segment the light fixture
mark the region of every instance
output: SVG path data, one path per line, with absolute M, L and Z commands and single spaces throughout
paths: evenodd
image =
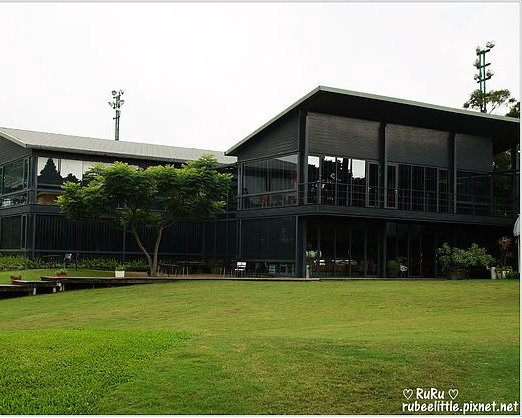
M 489 41 L 486 43 L 486 47 L 491 49 L 492 48 L 495 46 L 495 41 Z

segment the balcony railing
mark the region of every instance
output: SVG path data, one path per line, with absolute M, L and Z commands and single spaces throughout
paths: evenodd
M 299 189 L 299 205 L 328 205 L 353 207 L 382 208 L 411 211 L 441 213 L 452 213 L 487 216 L 512 216 L 514 212 L 513 202 L 508 199 L 495 198 L 490 195 L 456 194 L 456 205 L 454 205 L 454 194 L 446 191 L 392 188 L 385 188 L 372 186 L 348 184 L 311 182 L 300 184 Z
M 323 205 L 368 208 L 383 208 L 393 210 L 400 210 L 435 213 L 454 213 L 467 215 L 488 216 L 513 216 L 516 210 L 511 199 L 495 197 L 488 194 L 457 194 L 455 205 L 453 193 L 443 191 L 378 187 L 363 185 L 332 183 L 310 182 L 300 184 L 298 190 L 289 190 L 277 192 L 261 193 L 240 197 L 241 209 L 252 209 L 282 207 L 302 205 Z

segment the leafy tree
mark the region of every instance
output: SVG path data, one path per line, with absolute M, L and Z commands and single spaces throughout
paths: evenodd
M 212 156 L 205 156 L 178 169 L 172 165 L 154 166 L 143 169 L 120 162 L 107 166 L 96 164 L 86 174 L 83 185 L 69 181 L 62 185 L 63 193 L 57 200 L 60 209 L 71 219 L 78 220 L 90 218 L 112 220 L 121 228 L 131 233 L 149 265 L 151 276 L 156 276 L 158 268 L 158 254 L 163 232 L 174 223 L 186 221 L 198 221 L 215 217 L 224 211 L 226 203 L 224 199 L 230 187 L 231 174 L 220 174 L 217 170 L 217 162 Z M 152 229 L 155 233 L 154 248 L 146 249 L 139 232 L 144 229 Z
M 509 112 L 504 116 L 507 116 L 516 118 L 520 118 L 520 101 L 516 101 L 514 98 L 510 103 L 511 103 Z
M 519 117 L 519 113 L 520 103 L 513 97 L 508 89 L 496 90 L 492 90 L 484 94 L 478 89 L 472 92 L 469 99 L 464 103 L 463 107 L 467 109 L 469 108 L 474 109 L 481 110 L 483 106 L 487 109 L 489 108 L 488 113 L 492 113 L 496 109 L 503 106 L 510 106 L 510 112 L 505 116 Z M 518 114 L 515 112 L 518 106 Z

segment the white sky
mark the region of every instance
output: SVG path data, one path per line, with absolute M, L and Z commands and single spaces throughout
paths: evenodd
M 507 88 L 519 97 L 519 3 L 326 3 L 193 3 L 92 3 L 0 4 L 0 43 L 1 47 L 0 84 L 0 126 L 106 138 L 113 138 L 113 113 L 108 104 L 111 89 L 125 89 L 120 138 L 126 140 L 221 150 L 225 150 L 318 85 L 323 85 L 461 108 L 470 91 L 478 87 L 473 79 L 476 45 L 494 39 L 498 45 L 487 55 L 495 74 L 487 89 Z

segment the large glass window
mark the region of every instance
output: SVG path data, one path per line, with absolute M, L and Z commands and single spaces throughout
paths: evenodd
M 322 179 L 322 191 L 321 189 L 322 204 L 327 205 L 335 205 L 336 203 L 335 199 L 336 195 L 336 182 L 337 170 L 336 166 L 337 162 L 337 158 L 332 156 L 327 156 L 323 157 L 321 173 Z
M 12 193 L 23 189 L 27 187 L 28 183 L 28 160 L 20 160 L 4 165 L 3 169 L 2 178 L 2 184 L 0 188 L 4 194 Z
M 83 172 L 83 161 L 63 159 L 61 161 L 60 174 L 62 177 L 64 182 L 78 182 L 82 180 Z
M 368 206 L 374 207 L 378 207 L 379 197 L 379 165 L 375 163 L 369 163 L 368 178 Z
M 27 204 L 28 202 L 27 197 L 28 199 L 28 192 L 26 191 L 21 193 L 11 194 L 7 196 L 0 197 L 0 209 L 19 206 Z
M 399 204 L 399 209 L 406 210 L 411 210 L 411 166 L 400 164 L 399 167 L 399 188 L 398 192 Z
M 318 203 L 319 180 L 320 178 L 320 158 L 317 156 L 308 156 L 308 182 L 306 190 L 307 190 L 307 203 Z
M 362 160 L 353 159 L 352 162 L 353 192 L 352 197 L 353 195 L 352 206 L 366 206 L 366 161 Z
M 39 186 L 57 186 L 61 185 L 63 180 L 60 174 L 59 169 L 59 164 L 60 160 L 51 158 L 42 157 L 38 157 L 37 170 L 37 181 Z
M 424 211 L 424 167 L 416 166 L 412 166 L 412 209 L 416 211 Z
M 292 155 L 265 160 L 244 163 L 242 168 L 243 174 L 243 183 L 242 190 L 243 208 L 248 208 L 271 207 L 293 205 L 297 204 L 297 155 Z
M 82 181 L 86 172 L 96 164 L 97 162 L 66 159 L 42 157 L 38 157 L 37 166 L 37 180 L 40 187 L 58 188 L 63 182 L 78 182 Z M 109 167 L 110 163 L 100 163 Z
M 395 165 L 387 165 L 387 180 L 386 197 L 387 195 L 386 202 L 386 206 L 389 208 L 397 208 L 397 188 L 398 180 L 397 175 L 398 167 Z
M 491 206 L 491 175 L 484 173 L 478 173 L 458 171 L 457 180 L 457 211 L 464 214 L 485 215 L 490 214 Z
M 439 169 L 439 192 L 438 196 L 439 202 L 439 211 L 444 213 L 449 212 L 449 179 L 448 170 L 443 169 Z
M 437 168 L 432 168 L 426 167 L 425 172 L 425 203 L 426 203 L 425 207 L 427 211 L 433 212 L 437 211 Z

